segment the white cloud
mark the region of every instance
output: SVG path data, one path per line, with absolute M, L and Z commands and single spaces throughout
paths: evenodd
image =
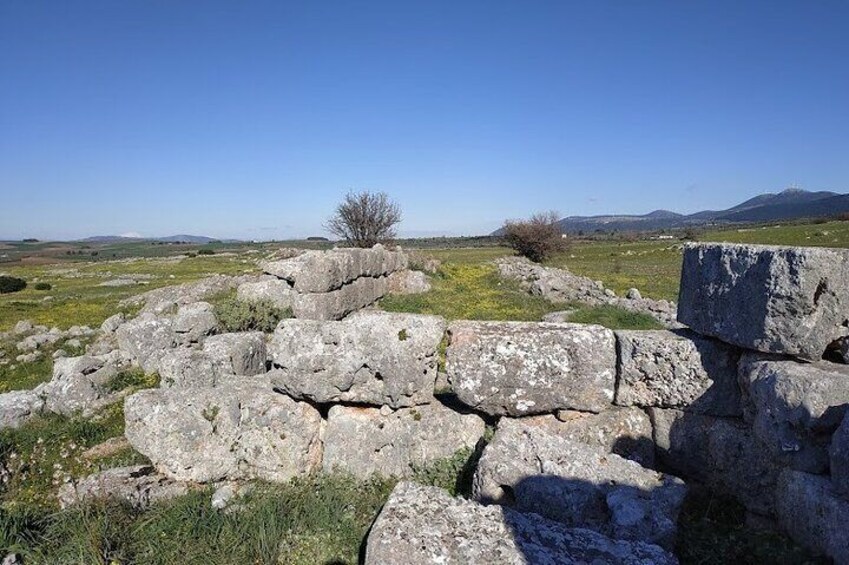
M 121 237 L 134 238 L 140 238 L 144 237 L 139 233 L 137 232 L 128 232 L 124 233 L 118 235 Z

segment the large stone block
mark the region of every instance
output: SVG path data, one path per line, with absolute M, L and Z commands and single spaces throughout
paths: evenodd
M 610 408 L 614 397 L 616 366 L 615 338 L 612 331 L 599 326 L 589 325 L 518 322 L 483 322 L 459 321 L 449 325 L 450 344 L 447 353 L 447 370 L 454 392 L 463 403 L 488 414 L 518 416 L 544 413 L 565 409 L 599 412 Z
M 773 457 L 743 422 L 735 419 L 719 418 L 669 409 L 650 408 L 649 413 L 653 423 L 658 461 L 680 476 L 700 482 L 720 494 L 737 499 L 749 510 L 760 515 L 772 516 L 774 509 L 773 494 L 780 467 L 773 462 Z
M 237 290 L 237 299 L 248 302 L 257 302 L 261 301 L 268 302 L 281 309 L 291 309 L 296 292 L 292 288 L 289 282 L 272 276 L 264 277 L 258 281 L 242 283 Z
M 755 354 L 746 354 L 740 362 L 740 378 L 747 400 L 745 404 L 747 420 L 752 422 L 755 434 L 771 451 L 774 457 L 783 464 L 805 472 L 823 473 L 828 471 L 828 448 L 832 434 L 840 424 L 849 406 L 849 367 L 826 362 L 810 364 L 787 360 L 775 360 Z
M 373 474 L 402 477 L 410 476 L 415 469 L 441 459 L 449 458 L 461 449 L 473 449 L 485 432 L 485 422 L 475 414 L 462 414 L 437 403 L 392 411 L 385 409 L 352 407 L 337 405 L 330 409 L 327 421 L 323 462 L 323 469 L 327 472 L 339 470 L 364 479 Z
M 189 304 L 180 306 L 173 320 L 173 329 L 177 336 L 178 341 L 182 344 L 188 344 L 201 342 L 207 336 L 213 333 L 217 326 L 218 322 L 212 305 L 206 302 L 196 302 Z
M 271 374 L 273 384 L 291 396 L 320 403 L 343 402 L 389 406 L 396 408 L 432 402 L 437 369 L 437 351 L 445 331 L 446 323 L 442 317 L 376 312 L 360 312 L 342 321 L 283 320 L 277 327 L 270 345 L 270 352 L 275 369 Z
M 177 337 L 173 329 L 172 319 L 160 317 L 150 313 L 145 313 L 121 325 L 116 331 L 117 342 L 119 349 L 130 357 L 146 372 L 152 373 L 158 371 L 160 361 L 168 350 L 177 346 Z
M 741 416 L 741 400 L 737 377 L 737 366 L 740 355 L 739 350 L 716 340 L 703 337 L 688 331 L 623 331 L 619 330 L 616 334 L 619 351 L 619 378 L 615 403 L 621 406 L 632 406 L 673 408 L 719 416 Z
M 612 540 L 598 533 L 580 528 L 572 529 L 534 514 L 519 513 L 508 508 L 481 505 L 459 498 L 453 498 L 441 489 L 402 482 L 396 486 L 371 529 L 367 540 L 365 565 L 428 565 L 439 563 L 449 565 L 482 564 L 516 565 L 541 564 L 673 565 L 678 563 L 677 559 L 657 546 L 645 543 Z
M 720 244 L 696 244 L 685 248 L 677 319 L 699 333 L 712 336 L 735 345 L 764 352 L 783 353 L 810 360 L 818 360 L 832 343 L 849 333 L 845 323 L 849 317 L 849 287 L 845 283 L 849 276 L 849 250 L 815 248 Z
M 203 352 L 212 358 L 213 362 L 219 367 L 222 374 L 231 374 L 241 376 L 251 376 L 261 374 L 266 371 L 267 355 L 267 346 L 264 332 L 239 332 L 237 333 L 229 333 L 212 336 L 205 341 L 203 347 Z
M 195 349 L 179 348 L 170 351 L 162 358 L 159 364 L 160 385 L 164 388 L 176 387 L 180 388 L 197 387 L 211 387 L 219 384 L 223 375 L 223 367 L 213 359 L 211 355 Z
M 673 547 L 679 511 L 687 490 L 681 479 L 652 471 L 600 448 L 554 436 L 535 426 L 527 426 L 514 420 L 502 419 L 493 439 L 483 452 L 474 477 L 473 495 L 476 500 L 510 505 L 523 512 L 533 512 L 573 527 L 585 527 L 615 538 L 649 542 L 668 547 Z
M 61 507 L 65 508 L 77 504 L 100 499 L 110 499 L 125 502 L 137 509 L 145 509 L 154 503 L 174 498 L 188 493 L 191 489 L 191 484 L 177 482 L 156 473 L 151 465 L 139 465 L 131 467 L 112 468 L 83 478 L 77 481 L 62 485 L 58 493 L 58 499 Z
M 827 555 L 837 564 L 841 565 L 849 563 L 849 536 L 847 536 L 847 524 L 849 524 L 849 502 L 834 494 L 831 483 L 828 478 L 788 469 L 782 472 L 778 482 L 775 497 L 778 519 L 780 524 L 796 542 L 818 553 Z
M 407 267 L 407 259 L 405 254 L 399 251 L 389 251 L 379 244 L 370 249 L 349 248 L 326 251 L 311 251 L 292 258 L 263 264 L 263 271 L 290 282 L 298 293 L 324 293 L 339 289 L 361 277 L 378 278 Z
M 374 303 L 388 293 L 388 283 L 386 277 L 362 277 L 346 284 L 337 290 L 321 293 L 312 293 L 296 294 L 293 298 L 292 309 L 295 318 L 318 320 L 337 320 Z
M 525 425 L 539 427 L 549 433 L 571 441 L 576 441 L 603 448 L 608 452 L 639 463 L 643 466 L 650 468 L 654 467 L 655 451 L 652 424 L 647 414 L 638 408 L 614 408 L 598 414 L 574 411 L 559 411 L 556 417 L 552 415 L 542 415 L 525 417 L 517 420 Z
M 42 410 L 44 406 L 44 401 L 39 394 L 29 390 L 24 390 L 20 391 L 14 391 L 0 394 L 0 430 L 7 428 L 17 428 L 24 424 L 29 420 L 37 416 Z
M 39 389 L 45 400 L 45 408 L 51 412 L 68 416 L 78 415 L 89 417 L 104 407 L 122 399 L 122 392 L 110 388 L 110 381 L 118 375 L 119 370 L 126 368 L 121 361 L 120 356 L 80 356 L 55 359 L 52 379 Z
M 221 480 L 258 479 L 281 482 L 316 471 L 321 463 L 323 421 L 319 412 L 309 405 L 273 391 L 269 381 L 261 377 L 245 378 L 214 388 L 155 389 L 140 391 L 125 400 L 125 435 L 134 448 L 148 457 L 160 472 L 172 479 L 180 481 L 212 482 Z

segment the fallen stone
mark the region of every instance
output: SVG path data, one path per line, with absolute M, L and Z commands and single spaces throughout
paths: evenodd
M 473 480 L 473 497 L 480 502 L 506 504 L 524 512 L 533 512 L 571 527 L 585 527 L 614 538 L 649 542 L 670 548 L 674 545 L 678 515 L 687 490 L 681 479 L 652 471 L 600 448 L 550 434 L 538 427 L 524 425 L 514 420 L 502 419 L 492 440 L 483 451 Z
M 740 363 L 740 379 L 746 395 L 746 419 L 752 423 L 755 435 L 770 449 L 774 457 L 783 464 L 804 472 L 823 473 L 828 471 L 828 448 L 832 434 L 840 424 L 849 406 L 849 367 L 825 362 L 809 364 L 788 360 L 775 360 L 754 354 L 746 354 Z
M 176 315 L 173 321 L 173 329 L 177 336 L 178 341 L 182 344 L 188 344 L 201 342 L 207 336 L 212 334 L 215 330 L 218 324 L 212 305 L 206 302 L 197 302 L 180 306 Z
M 322 293 L 312 293 L 296 294 L 293 299 L 292 308 L 295 318 L 317 320 L 337 320 L 374 303 L 388 293 L 387 277 L 361 277 L 336 290 Z
M 266 372 L 267 351 L 265 336 L 263 332 L 240 332 L 215 335 L 206 339 L 203 345 L 203 352 L 212 359 L 214 363 L 218 365 L 221 374 L 231 374 L 239 376 L 249 376 L 258 375 Z
M 846 526 L 849 522 L 849 502 L 842 498 L 835 496 L 829 478 L 787 469 L 782 472 L 778 482 L 775 497 L 776 506 L 779 523 L 796 542 L 818 553 L 827 555 L 837 564 L 849 564 L 849 538 L 846 534 Z
M 216 275 L 193 282 L 159 288 L 124 300 L 119 303 L 120 307 L 133 306 L 142 306 L 141 313 L 162 314 L 174 310 L 179 306 L 201 301 L 212 296 L 234 290 L 242 283 L 258 280 L 256 276 L 237 276 Z
M 565 439 L 603 448 L 609 453 L 613 453 L 630 460 L 635 461 L 648 468 L 654 467 L 654 447 L 651 422 L 646 413 L 637 408 L 615 408 L 598 414 L 564 410 L 558 411 L 557 415 L 544 415 L 524 417 L 518 420 L 522 424 L 541 428 L 548 433 Z
M 281 309 L 291 309 L 294 297 L 296 293 L 292 288 L 290 283 L 272 276 L 264 277 L 260 281 L 242 283 L 237 290 L 237 299 L 248 302 L 258 302 L 262 301 L 270 303 Z
M 396 486 L 371 529 L 366 542 L 365 565 L 421 565 L 438 563 L 455 564 L 503 564 L 507 565 L 548 564 L 672 565 L 678 563 L 677 559 L 657 546 L 640 542 L 614 541 L 598 533 L 582 528 L 572 529 L 534 514 L 523 514 L 504 507 L 483 506 L 467 500 L 452 497 L 442 489 L 403 482 Z
M 449 458 L 462 449 L 472 450 L 485 432 L 485 422 L 476 415 L 458 413 L 438 403 L 424 405 L 391 411 L 374 408 L 363 408 L 335 405 L 330 409 L 327 420 L 323 461 L 323 468 L 326 472 L 341 471 L 359 478 L 366 478 L 374 474 L 385 476 L 408 477 L 417 469 L 439 460 Z
M 121 325 L 116 331 L 117 344 L 120 350 L 124 352 L 140 366 L 146 372 L 151 373 L 159 371 L 159 362 L 168 350 L 177 346 L 177 339 L 173 329 L 172 321 L 168 318 L 156 316 L 148 313 L 140 316 Z
M 292 319 L 282 321 L 276 329 L 270 345 L 270 353 L 275 369 L 271 376 L 273 384 L 292 397 L 320 403 L 343 402 L 389 406 L 396 408 L 432 402 L 437 369 L 437 350 L 445 332 L 446 322 L 442 317 L 405 314 L 395 314 L 375 311 L 358 313 L 342 321 L 323 322 Z
M 169 351 L 161 360 L 159 364 L 160 383 L 163 388 L 176 387 L 180 388 L 203 387 L 211 387 L 219 385 L 225 373 L 221 363 L 216 362 L 211 355 L 194 349 L 178 348 Z
M 122 313 L 118 313 L 108 318 L 102 323 L 100 328 L 103 333 L 110 334 L 114 333 L 118 328 L 125 320 L 125 315 Z
M 718 494 L 736 499 L 749 510 L 761 515 L 769 516 L 774 514 L 773 493 L 780 468 L 766 448 L 755 438 L 749 427 L 737 419 L 719 418 L 670 409 L 650 408 L 649 413 L 653 424 L 657 460 L 673 472 L 703 484 Z
M 678 313 L 678 320 L 697 332 L 742 347 L 759 351 L 792 355 L 809 360 L 819 360 L 831 343 L 849 334 L 849 329 L 843 324 L 849 317 L 849 288 L 844 284 L 849 274 L 849 251 L 823 248 L 720 244 L 696 244 L 685 247 Z
M 128 397 L 125 402 L 126 437 L 134 448 L 149 458 L 159 471 L 175 480 L 206 482 L 255 478 L 284 483 L 294 477 L 310 474 L 319 468 L 321 460 L 322 418 L 318 411 L 308 405 L 273 391 L 267 378 L 245 378 L 215 388 L 157 389 L 145 390 Z
M 424 273 L 420 271 L 406 270 L 402 270 L 391 273 L 387 279 L 389 294 L 407 295 L 424 293 L 428 292 L 432 289 L 432 285 L 428 276 Z
M 80 356 L 54 359 L 53 375 L 51 380 L 42 387 L 41 392 L 45 399 L 45 408 L 51 412 L 67 416 L 80 415 L 90 417 L 104 407 L 119 401 L 123 396 L 121 391 L 110 388 L 110 381 L 125 367 L 121 365 L 119 358 Z
M 626 298 L 632 300 L 638 300 L 642 299 L 642 296 L 640 292 L 637 288 L 630 288 L 626 293 Z
M 31 332 L 34 328 L 33 323 L 29 320 L 22 320 L 17 322 L 13 328 L 12 333 L 15 335 L 22 335 Z
M 614 336 L 611 330 L 592 325 L 515 322 L 480 322 L 458 321 L 449 325 L 450 344 L 447 351 L 447 370 L 453 389 L 460 401 L 487 414 L 518 416 L 551 412 L 561 409 L 601 412 L 611 406 L 615 389 L 616 357 Z
M 8 428 L 17 428 L 38 415 L 42 410 L 44 406 L 44 400 L 36 393 L 29 390 L 21 390 L 0 394 L 0 430 Z
M 114 499 L 126 502 L 136 509 L 144 509 L 155 503 L 187 494 L 192 489 L 189 484 L 176 482 L 156 473 L 153 467 L 148 465 L 140 465 L 129 467 L 113 468 L 84 478 L 75 483 L 66 483 L 59 489 L 58 496 L 60 507 L 64 508 L 84 502 L 99 499 Z
M 634 406 L 672 408 L 718 416 L 741 416 L 741 398 L 737 378 L 737 366 L 740 355 L 739 350 L 716 340 L 705 338 L 686 330 L 630 331 L 618 330 L 616 334 L 619 353 L 619 378 L 615 403 L 621 406 Z

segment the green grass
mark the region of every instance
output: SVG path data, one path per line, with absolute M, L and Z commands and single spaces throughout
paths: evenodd
M 575 313 L 569 316 L 568 321 L 583 324 L 597 324 L 612 329 L 637 330 L 644 330 L 663 329 L 662 325 L 654 318 L 647 314 L 629 311 L 615 306 L 607 305 L 602 305 L 591 307 L 583 307 L 577 306 Z
M 42 354 L 40 358 L 33 362 L 23 363 L 14 360 L 21 352 L 16 349 L 14 340 L 10 340 L 5 343 L 0 342 L 0 349 L 6 352 L 5 359 L 11 360 L 9 364 L 0 366 L 0 393 L 18 390 L 31 389 L 40 384 L 49 380 L 52 376 L 53 359 L 51 354 L 58 349 L 64 350 L 68 356 L 82 355 L 85 348 L 85 338 L 79 338 L 82 345 L 78 348 L 67 347 L 62 341 L 55 344 L 39 348 Z

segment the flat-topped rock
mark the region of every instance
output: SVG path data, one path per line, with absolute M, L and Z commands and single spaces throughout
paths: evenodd
M 801 471 L 823 473 L 828 471 L 828 449 L 832 434 L 840 424 L 849 407 L 849 367 L 828 362 L 802 363 L 791 360 L 777 360 L 757 354 L 747 354 L 740 361 L 740 380 L 747 398 L 745 416 L 752 425 L 755 434 L 769 449 L 777 461 Z
M 349 314 L 373 304 L 389 292 L 388 277 L 360 277 L 333 291 L 318 293 L 296 293 L 292 299 L 292 310 L 295 318 L 317 320 L 339 320 Z
M 137 509 L 145 509 L 154 503 L 186 494 L 193 488 L 190 484 L 174 481 L 155 472 L 154 468 L 148 464 L 128 467 L 113 468 L 83 478 L 77 481 L 64 484 L 58 492 L 58 500 L 62 508 L 94 500 L 110 499 L 125 502 Z
M 122 392 L 111 387 L 109 382 L 117 376 L 120 370 L 126 369 L 128 365 L 119 355 L 93 356 L 85 356 L 58 358 L 54 360 L 53 374 L 50 381 L 39 387 L 40 394 L 45 398 L 45 408 L 51 412 L 68 416 L 81 415 L 88 418 L 107 405 L 117 402 L 123 398 Z
M 685 247 L 677 319 L 697 332 L 738 346 L 759 351 L 786 354 L 817 361 L 833 342 L 848 335 L 849 330 L 844 323 L 849 317 L 849 250 L 818 248 L 723 244 L 695 244 Z
M 462 414 L 438 403 L 424 405 L 392 411 L 387 409 L 363 408 L 335 405 L 329 411 L 324 439 L 323 469 L 327 472 L 340 471 L 362 478 L 377 474 L 385 476 L 408 477 L 417 469 L 439 460 L 449 458 L 462 449 L 472 450 L 485 432 L 485 422 L 475 414 Z
M 615 338 L 611 330 L 593 325 L 522 322 L 487 322 L 459 321 L 449 325 L 450 344 L 447 351 L 447 372 L 455 394 L 465 404 L 488 414 L 518 416 L 552 412 L 561 409 L 568 409 L 597 412 L 610 408 L 614 397 L 616 366 Z
M 474 476 L 473 497 L 481 502 L 506 504 L 524 512 L 533 512 L 573 527 L 585 527 L 615 538 L 651 542 L 667 547 L 673 547 L 679 511 L 687 490 L 683 482 L 676 477 L 655 472 L 600 448 L 549 434 L 539 427 L 525 425 L 511 419 L 502 419 L 493 439 L 485 448 Z
M 188 344 L 201 342 L 207 336 L 213 333 L 217 326 L 218 322 L 212 305 L 206 302 L 200 301 L 180 306 L 173 320 L 173 329 L 177 336 L 178 341 L 182 344 Z
M 294 297 L 296 293 L 289 282 L 272 276 L 266 276 L 257 281 L 242 283 L 237 289 L 237 299 L 248 302 L 258 302 L 262 301 L 270 303 L 281 309 L 291 309 Z
M 40 395 L 33 391 L 27 390 L 21 390 L 0 394 L 0 430 L 7 428 L 17 428 L 24 424 L 29 420 L 37 416 L 42 410 L 44 406 L 44 401 Z
M 437 351 L 447 325 L 443 317 L 390 313 L 376 311 L 358 313 L 342 321 L 323 322 L 293 319 L 282 321 L 276 329 L 269 348 L 274 368 L 271 376 L 273 384 L 291 396 L 320 403 L 339 402 L 389 406 L 397 408 L 432 402 L 437 369 Z
M 739 416 L 741 412 L 741 399 L 737 379 L 737 366 L 740 355 L 739 350 L 717 340 L 700 336 L 687 330 L 633 331 L 620 330 L 616 332 L 619 354 L 619 378 L 615 402 L 619 406 L 633 406 L 673 408 L 719 416 Z
M 177 481 L 213 482 L 222 480 L 257 479 L 281 482 L 316 471 L 320 467 L 322 419 L 318 411 L 306 403 L 296 401 L 283 394 L 274 392 L 268 380 L 261 377 L 244 377 L 239 380 L 216 387 L 157 389 L 144 390 L 128 397 L 125 402 L 125 435 L 132 446 L 150 459 L 158 471 Z
M 436 563 L 450 565 L 485 564 L 525 565 L 530 563 L 574 565 L 583 564 L 673 565 L 678 563 L 677 559 L 657 546 L 639 542 L 615 541 L 590 530 L 568 527 L 533 514 L 523 514 L 504 507 L 480 505 L 470 501 L 452 497 L 442 489 L 403 482 L 396 486 L 371 529 L 366 544 L 365 565 L 430 565 Z
M 128 321 L 118 327 L 115 333 L 119 349 L 127 355 L 145 371 L 150 373 L 158 371 L 160 361 L 167 351 L 177 346 L 178 340 L 173 328 L 173 321 L 169 318 L 155 315 L 151 313 L 144 313 L 137 317 Z
M 407 257 L 403 252 L 386 250 L 382 245 L 377 245 L 370 249 L 349 248 L 326 251 L 309 251 L 301 255 L 288 259 L 265 263 L 261 266 L 265 272 L 290 282 L 298 293 L 323 293 L 339 289 L 343 286 L 361 277 L 382 277 L 407 267 Z
M 203 345 L 203 352 L 212 358 L 214 363 L 218 365 L 222 373 L 244 376 L 250 376 L 262 374 L 266 371 L 267 353 L 267 346 L 264 332 L 236 332 L 216 335 L 207 338 Z

